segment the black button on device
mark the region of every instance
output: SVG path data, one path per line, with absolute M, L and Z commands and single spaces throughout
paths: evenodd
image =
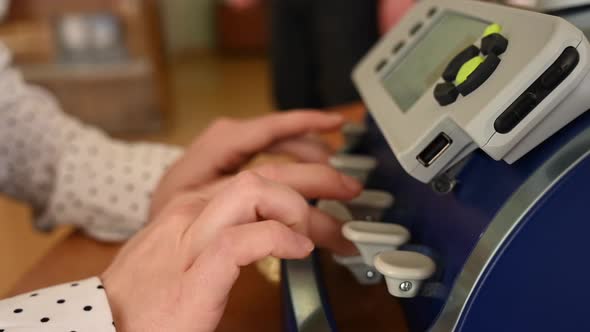
M 571 47 L 565 50 L 560 56 L 556 62 L 544 73 L 540 79 L 540 82 L 543 87 L 547 89 L 553 89 L 559 85 L 574 69 L 577 65 L 579 61 L 579 54 L 575 48 Z
M 404 41 L 400 41 L 402 42 L 397 43 L 394 47 L 392 51 L 392 53 L 396 54 L 397 53 L 405 46 L 405 42 Z
M 480 50 L 476 46 L 472 45 L 464 50 L 452 59 L 444 71 L 442 76 L 445 81 L 450 82 L 454 82 L 459 71 L 463 65 L 465 63 L 474 57 L 480 54 Z
M 387 64 L 387 61 L 385 60 L 381 60 L 377 65 L 375 69 L 376 72 L 380 72 Z
M 485 59 L 469 76 L 466 81 L 461 84 L 457 87 L 458 91 L 464 96 L 468 95 L 474 91 L 484 83 L 493 73 L 501 61 L 499 57 L 492 53 L 490 53 Z
M 537 106 L 538 102 L 538 97 L 531 92 L 527 92 L 519 97 L 510 107 L 497 118 L 494 124 L 494 128 L 498 133 L 505 134 L 509 132 L 513 129 Z
M 458 99 L 459 93 L 456 87 L 453 83 L 447 82 L 443 82 L 445 83 L 440 83 L 436 85 L 434 92 L 434 96 L 440 106 L 445 106 L 449 105 L 453 103 Z
M 453 141 L 449 136 L 444 133 L 440 133 L 417 157 L 417 161 L 425 167 L 428 167 L 434 163 L 451 145 Z
M 429 16 L 427 17 L 431 17 L 434 16 L 437 12 L 439 10 L 435 7 L 434 7 L 429 10 L 427 15 Z
M 578 64 L 580 56 L 576 48 L 568 46 L 553 64 L 511 105 L 498 117 L 494 123 L 494 129 L 501 134 L 506 134 L 511 131 L 528 115 L 562 82 L 570 75 Z
M 410 31 L 410 35 L 414 35 L 415 34 L 422 28 L 423 24 L 420 22 L 415 25 L 414 25 Z
M 504 53 L 508 46 L 508 41 L 505 37 L 498 33 L 493 33 L 483 38 L 481 42 L 482 45 L 481 48 L 482 53 L 485 55 L 492 53 L 498 56 Z

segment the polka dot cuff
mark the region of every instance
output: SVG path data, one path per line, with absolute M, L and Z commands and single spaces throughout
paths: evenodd
M 106 294 L 99 279 L 95 277 L 87 280 L 52 287 L 17 296 L 0 302 L 0 332 L 31 332 L 35 331 L 58 332 L 70 331 L 83 332 L 103 332 L 116 331 Z

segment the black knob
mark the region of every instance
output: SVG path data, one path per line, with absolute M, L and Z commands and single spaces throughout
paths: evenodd
M 483 38 L 482 41 L 481 51 L 485 56 L 491 53 L 497 56 L 503 54 L 506 50 L 508 46 L 508 41 L 505 37 L 498 33 L 493 33 Z
M 497 132 L 501 134 L 507 134 L 519 124 L 528 114 L 532 112 L 537 105 L 539 101 L 537 96 L 531 92 L 527 92 L 522 95 L 505 111 L 495 120 L 494 127 Z
M 468 77 L 466 81 L 456 87 L 462 96 L 467 96 L 481 86 L 493 73 L 498 66 L 501 60 L 494 53 L 490 53 L 486 58 Z
M 434 96 L 438 103 L 442 106 L 446 106 L 455 102 L 458 97 L 459 92 L 454 84 L 449 82 L 439 83 L 435 88 L 434 92 Z
M 575 68 L 579 62 L 580 56 L 576 49 L 572 47 L 568 47 L 551 67 L 544 73 L 540 79 L 540 83 L 543 88 L 550 90 L 552 90 L 560 84 L 564 80 L 568 77 Z
M 464 50 L 452 59 L 444 71 L 442 76 L 445 81 L 450 82 L 455 81 L 457 75 L 463 64 L 470 60 L 474 57 L 480 54 L 480 50 L 476 46 L 472 45 Z

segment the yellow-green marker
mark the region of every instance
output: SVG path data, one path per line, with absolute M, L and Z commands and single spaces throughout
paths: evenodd
M 468 78 L 484 61 L 484 57 L 480 56 L 476 56 L 463 64 L 458 73 L 455 81 L 455 85 L 459 85 L 465 82 Z
M 483 37 L 486 37 L 492 34 L 497 33 L 499 33 L 498 34 L 502 32 L 502 26 L 496 23 L 490 25 L 484 30 Z

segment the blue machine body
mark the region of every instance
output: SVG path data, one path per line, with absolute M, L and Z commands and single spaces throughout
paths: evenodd
M 478 281 L 454 328 L 458 331 L 590 331 L 590 322 L 584 313 L 590 313 L 587 304 L 590 292 L 583 284 L 590 273 L 590 264 L 585 263 L 587 259 L 586 238 L 590 231 L 590 204 L 586 203 L 590 194 L 590 161 L 585 156 L 583 160 L 569 160 L 571 167 L 528 210 L 526 214 L 497 251 Z M 590 149 L 590 139 L 584 147 L 582 135 L 590 136 L 590 114 L 586 113 L 513 165 L 495 161 L 482 152 L 474 152 L 457 177 L 458 183 L 452 192 L 444 195 L 434 192 L 431 187 L 412 178 L 401 168 L 371 117 L 367 120 L 369 131 L 357 152 L 377 157 L 380 165 L 368 182 L 367 187 L 389 191 L 396 196 L 396 204 L 386 215 L 385 220 L 405 225 L 412 233 L 412 243 L 407 247 L 424 248 L 437 263 L 438 268 L 435 282 L 440 283 L 438 296 L 400 299 L 406 315 L 410 331 L 427 331 L 436 323 L 463 268 L 487 228 L 502 208 L 531 176 L 560 151 L 577 148 L 580 156 Z M 322 294 L 322 302 L 330 330 L 337 331 L 329 306 L 329 294 Z M 288 331 L 315 331 L 296 327 L 295 320 L 287 318 Z M 286 317 L 292 317 L 294 308 L 288 299 L 285 303 Z M 322 293 L 321 271 L 315 265 L 315 275 Z M 291 282 L 285 275 L 285 284 Z
M 361 151 L 378 157 L 381 165 L 367 186 L 393 192 L 398 202 L 385 219 L 404 225 L 410 229 L 414 243 L 426 246 L 434 252 L 437 263 L 442 266 L 440 280 L 447 290 L 451 289 L 455 280 L 478 241 L 499 210 L 519 187 L 547 160 L 590 125 L 590 114 L 570 125 L 514 165 L 498 162 L 481 152 L 475 153 L 458 176 L 458 185 L 451 194 L 441 195 L 434 192 L 430 186 L 420 183 L 407 175 L 396 162 L 387 145 L 372 122 L 369 136 Z M 579 275 L 578 282 L 583 281 L 590 271 L 590 265 L 571 262 L 585 257 L 583 242 L 572 243 L 572 239 L 590 231 L 590 224 L 585 223 L 590 211 L 588 204 L 579 206 L 577 210 L 568 210 L 571 204 L 565 205 L 563 211 L 545 206 L 548 201 L 558 200 L 568 202 L 582 201 L 588 191 L 582 182 L 574 183 L 573 189 L 566 186 L 572 176 L 590 178 L 590 168 L 583 169 L 579 166 L 563 179 L 561 184 L 547 193 L 545 198 L 537 203 L 520 227 L 535 223 L 534 235 L 529 230 L 516 232 L 500 251 L 483 282 L 479 287 L 475 298 L 468 303 L 467 314 L 458 330 L 473 331 L 499 331 L 512 325 L 508 320 L 514 317 L 514 322 L 541 322 L 546 323 L 546 319 L 538 319 L 538 315 L 555 317 L 559 323 L 563 323 L 563 317 L 569 317 L 568 307 L 562 307 L 561 313 L 558 305 L 551 300 L 551 295 L 563 296 L 567 290 L 580 293 L 580 284 L 564 280 Z M 411 331 L 425 331 L 435 321 L 447 299 L 441 299 L 420 297 L 403 301 Z M 531 324 L 527 329 L 510 329 L 514 331 L 530 330 L 555 331 L 546 325 L 533 329 Z M 517 313 L 520 309 L 531 315 L 528 319 Z M 590 330 L 590 322 L 585 321 L 587 328 L 581 330 Z M 570 251 L 572 245 L 580 247 L 575 251 Z M 562 269 L 563 262 L 570 270 Z M 497 315 L 506 311 L 513 314 Z M 499 324 L 494 330 L 492 322 Z M 555 274 L 563 276 L 558 279 Z M 553 280 L 554 284 L 548 285 Z
M 433 331 L 464 331 L 468 332 L 503 331 L 590 331 L 589 289 L 586 285 L 590 271 L 588 241 L 590 227 L 590 112 L 586 112 L 512 165 L 494 160 L 480 150 L 468 157 L 456 175 L 456 187 L 448 194 L 436 193 L 431 186 L 417 181 L 402 169 L 373 119 L 367 116 L 367 135 L 354 153 L 377 157 L 378 167 L 369 179 L 366 188 L 386 190 L 395 196 L 395 204 L 383 220 L 403 225 L 412 233 L 412 240 L 405 250 L 418 250 L 436 260 L 437 272 L 430 282 L 436 284 L 436 295 L 392 300 L 401 302 L 410 332 Z M 291 298 L 293 276 L 288 273 L 292 267 L 286 261 L 283 266 L 285 329 L 290 332 L 338 331 L 329 303 L 329 296 L 321 286 L 330 281 L 322 280 L 321 267 L 313 258 L 310 262 L 320 299 L 324 324 L 300 325 L 295 317 L 297 311 Z M 496 248 L 490 249 L 485 238 L 500 218 L 513 223 Z M 571 20 L 586 32 L 588 10 L 558 12 Z M 483 269 L 470 272 L 469 261 L 480 257 L 482 248 L 491 252 Z M 444 316 L 447 310 L 457 305 L 453 297 L 458 294 L 467 298 L 455 317 Z M 478 276 L 470 289 L 462 289 L 461 274 L 471 274 Z M 521 210 L 521 214 L 510 220 L 513 209 Z

